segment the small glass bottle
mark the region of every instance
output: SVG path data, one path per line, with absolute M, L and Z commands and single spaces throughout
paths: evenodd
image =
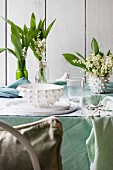
M 24 60 L 19 61 L 18 59 L 17 63 L 18 69 L 17 67 L 16 74 L 16 80 L 21 79 L 19 78 L 26 77 L 24 78 L 28 79 L 28 71 L 26 69 L 26 61 Z
M 43 83 L 44 84 L 48 82 L 49 76 L 49 70 L 47 66 L 47 61 L 39 61 L 38 64 L 38 70 L 37 68 L 35 79 L 35 83 Z

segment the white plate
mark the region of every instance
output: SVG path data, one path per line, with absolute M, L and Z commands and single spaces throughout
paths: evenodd
M 16 100 L 6 103 L 6 110 L 17 113 L 24 114 L 24 112 L 26 116 L 26 114 L 28 115 L 29 113 L 29 116 L 31 112 L 31 114 L 35 114 L 38 115 L 36 114 L 42 115 L 40 114 L 44 115 L 65 114 L 73 112 L 77 110 L 78 108 L 78 104 L 73 102 L 69 102 L 67 101 L 63 102 L 59 101 L 61 102 L 56 102 L 54 105 L 49 108 L 40 108 L 34 107 L 30 104 L 29 104 L 25 101 L 22 99 L 20 100 Z

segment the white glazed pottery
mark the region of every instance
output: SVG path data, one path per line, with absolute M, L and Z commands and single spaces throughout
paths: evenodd
M 106 90 L 108 83 L 109 79 L 108 81 L 109 76 L 107 77 L 95 77 L 90 75 L 88 80 L 88 84 L 90 89 L 92 92 L 98 94 L 107 92 L 106 91 Z
M 4 108 L 2 112 L 1 111 L 1 116 L 3 112 L 3 115 L 19 115 L 23 116 L 21 115 L 28 116 L 37 116 L 41 115 L 42 116 L 59 115 L 69 114 L 76 111 L 79 107 L 78 108 L 78 103 L 74 102 L 66 101 L 61 100 L 54 103 L 56 104 L 49 106 L 49 108 L 45 108 L 33 107 L 33 105 L 29 103 L 29 105 L 25 100 L 21 99 L 13 99 L 15 100 L 9 101 L 6 103 Z
M 50 84 L 42 84 L 38 83 L 40 84 L 26 84 L 18 86 L 17 89 L 19 91 L 19 95 L 23 97 L 27 103 L 29 103 L 33 105 L 33 107 L 43 108 L 47 108 L 52 105 L 57 101 L 59 101 L 59 99 L 62 95 L 64 90 L 63 86 Z

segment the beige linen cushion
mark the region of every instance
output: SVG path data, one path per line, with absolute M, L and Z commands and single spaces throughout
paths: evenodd
M 33 147 L 36 152 L 38 156 L 41 168 L 41 170 L 62 170 L 61 158 L 60 154 L 60 150 L 62 139 L 62 126 L 60 122 L 57 118 L 53 117 L 49 117 L 39 121 L 28 124 L 13 127 L 20 131 L 20 133 L 24 135 L 29 141 Z M 0 170 L 33 170 L 32 164 L 28 153 L 23 145 L 11 134 L 1 129 L 0 132 Z

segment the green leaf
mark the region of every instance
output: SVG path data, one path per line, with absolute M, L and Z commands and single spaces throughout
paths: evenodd
M 33 38 L 32 35 L 32 31 L 29 29 L 28 29 L 26 25 L 24 25 L 24 29 L 25 35 L 22 35 L 22 48 L 27 47 L 28 49 L 31 39 Z
M 56 20 L 56 18 L 48 27 L 45 32 L 44 35 L 45 40 L 46 39 L 53 25 Z
M 106 55 L 107 56 L 109 56 L 111 54 L 111 50 L 109 50 Z
M 5 17 L 2 17 L 7 23 L 11 25 L 12 23 L 15 24 L 13 22 L 9 20 L 4 18 Z M 23 34 L 24 34 L 24 31 L 21 29 L 22 28 L 16 25 L 17 26 L 20 33 Z
M 71 65 L 76 66 L 81 68 L 86 69 L 85 63 L 84 65 L 82 61 L 83 60 L 81 60 L 76 56 L 72 54 L 67 53 L 62 55 L 64 56 L 64 57 Z M 76 60 L 77 61 L 81 61 L 81 63 L 73 62 Z
M 22 28 L 16 25 L 18 28 L 19 32 L 23 35 L 24 35 L 24 32 Z
M 11 25 L 12 20 L 11 22 L 10 20 L 3 18 L 5 17 L 2 17 L 5 21 Z
M 16 39 L 18 38 L 13 34 L 11 34 L 11 40 L 15 48 L 16 55 L 19 60 L 21 59 L 22 55 L 22 46 L 19 40 L 20 39 Z
M 22 40 L 22 49 L 26 46 L 25 41 L 24 35 L 23 34 L 21 38 Z
M 36 20 L 35 15 L 36 14 L 32 13 L 30 23 L 30 29 L 35 30 L 36 28 Z
M 24 45 L 28 48 L 30 44 L 31 40 L 31 38 L 28 34 L 26 35 L 25 36 L 25 44 L 27 45 Z
M 0 48 L 0 53 L 6 50 L 7 50 L 11 53 L 17 58 L 16 54 L 12 49 L 8 48 Z
M 28 33 L 28 29 L 26 25 L 24 23 L 24 33 L 27 34 Z
M 17 55 L 16 55 L 15 51 L 11 50 L 13 49 L 7 48 L 7 50 L 11 53 L 18 59 Z
M 40 19 L 37 29 L 40 30 L 42 26 L 42 22 L 44 22 Z
M 43 39 L 45 35 L 44 26 L 45 22 L 45 18 L 41 23 L 39 28 L 40 34 L 40 39 Z
M 104 52 L 103 54 L 100 50 L 99 53 L 99 55 L 103 57 L 104 56 Z
M 36 23 L 34 19 L 32 18 L 31 17 L 30 28 L 30 29 L 35 30 L 36 28 Z
M 7 49 L 5 48 L 0 48 L 0 53 L 1 53 Z
M 91 46 L 92 52 L 95 56 L 96 55 L 99 53 L 99 47 L 97 42 L 95 38 L 94 37 L 91 43 Z
M 34 12 L 33 12 L 31 16 L 31 18 L 37 19 L 36 18 Z
M 40 20 L 39 27 L 40 30 L 44 30 L 45 18 L 44 20 Z
M 40 37 L 38 38 L 43 39 L 44 37 L 44 32 L 45 34 L 44 29 L 45 19 L 43 20 L 40 19 L 40 21 L 37 27 L 36 31 L 36 35 L 38 35 L 40 32 Z
M 75 53 L 85 61 L 86 60 L 85 57 L 84 57 L 79 53 L 77 52 Z
M 12 21 L 11 23 L 11 30 L 12 34 L 14 34 L 20 41 L 20 36 L 18 28 Z

